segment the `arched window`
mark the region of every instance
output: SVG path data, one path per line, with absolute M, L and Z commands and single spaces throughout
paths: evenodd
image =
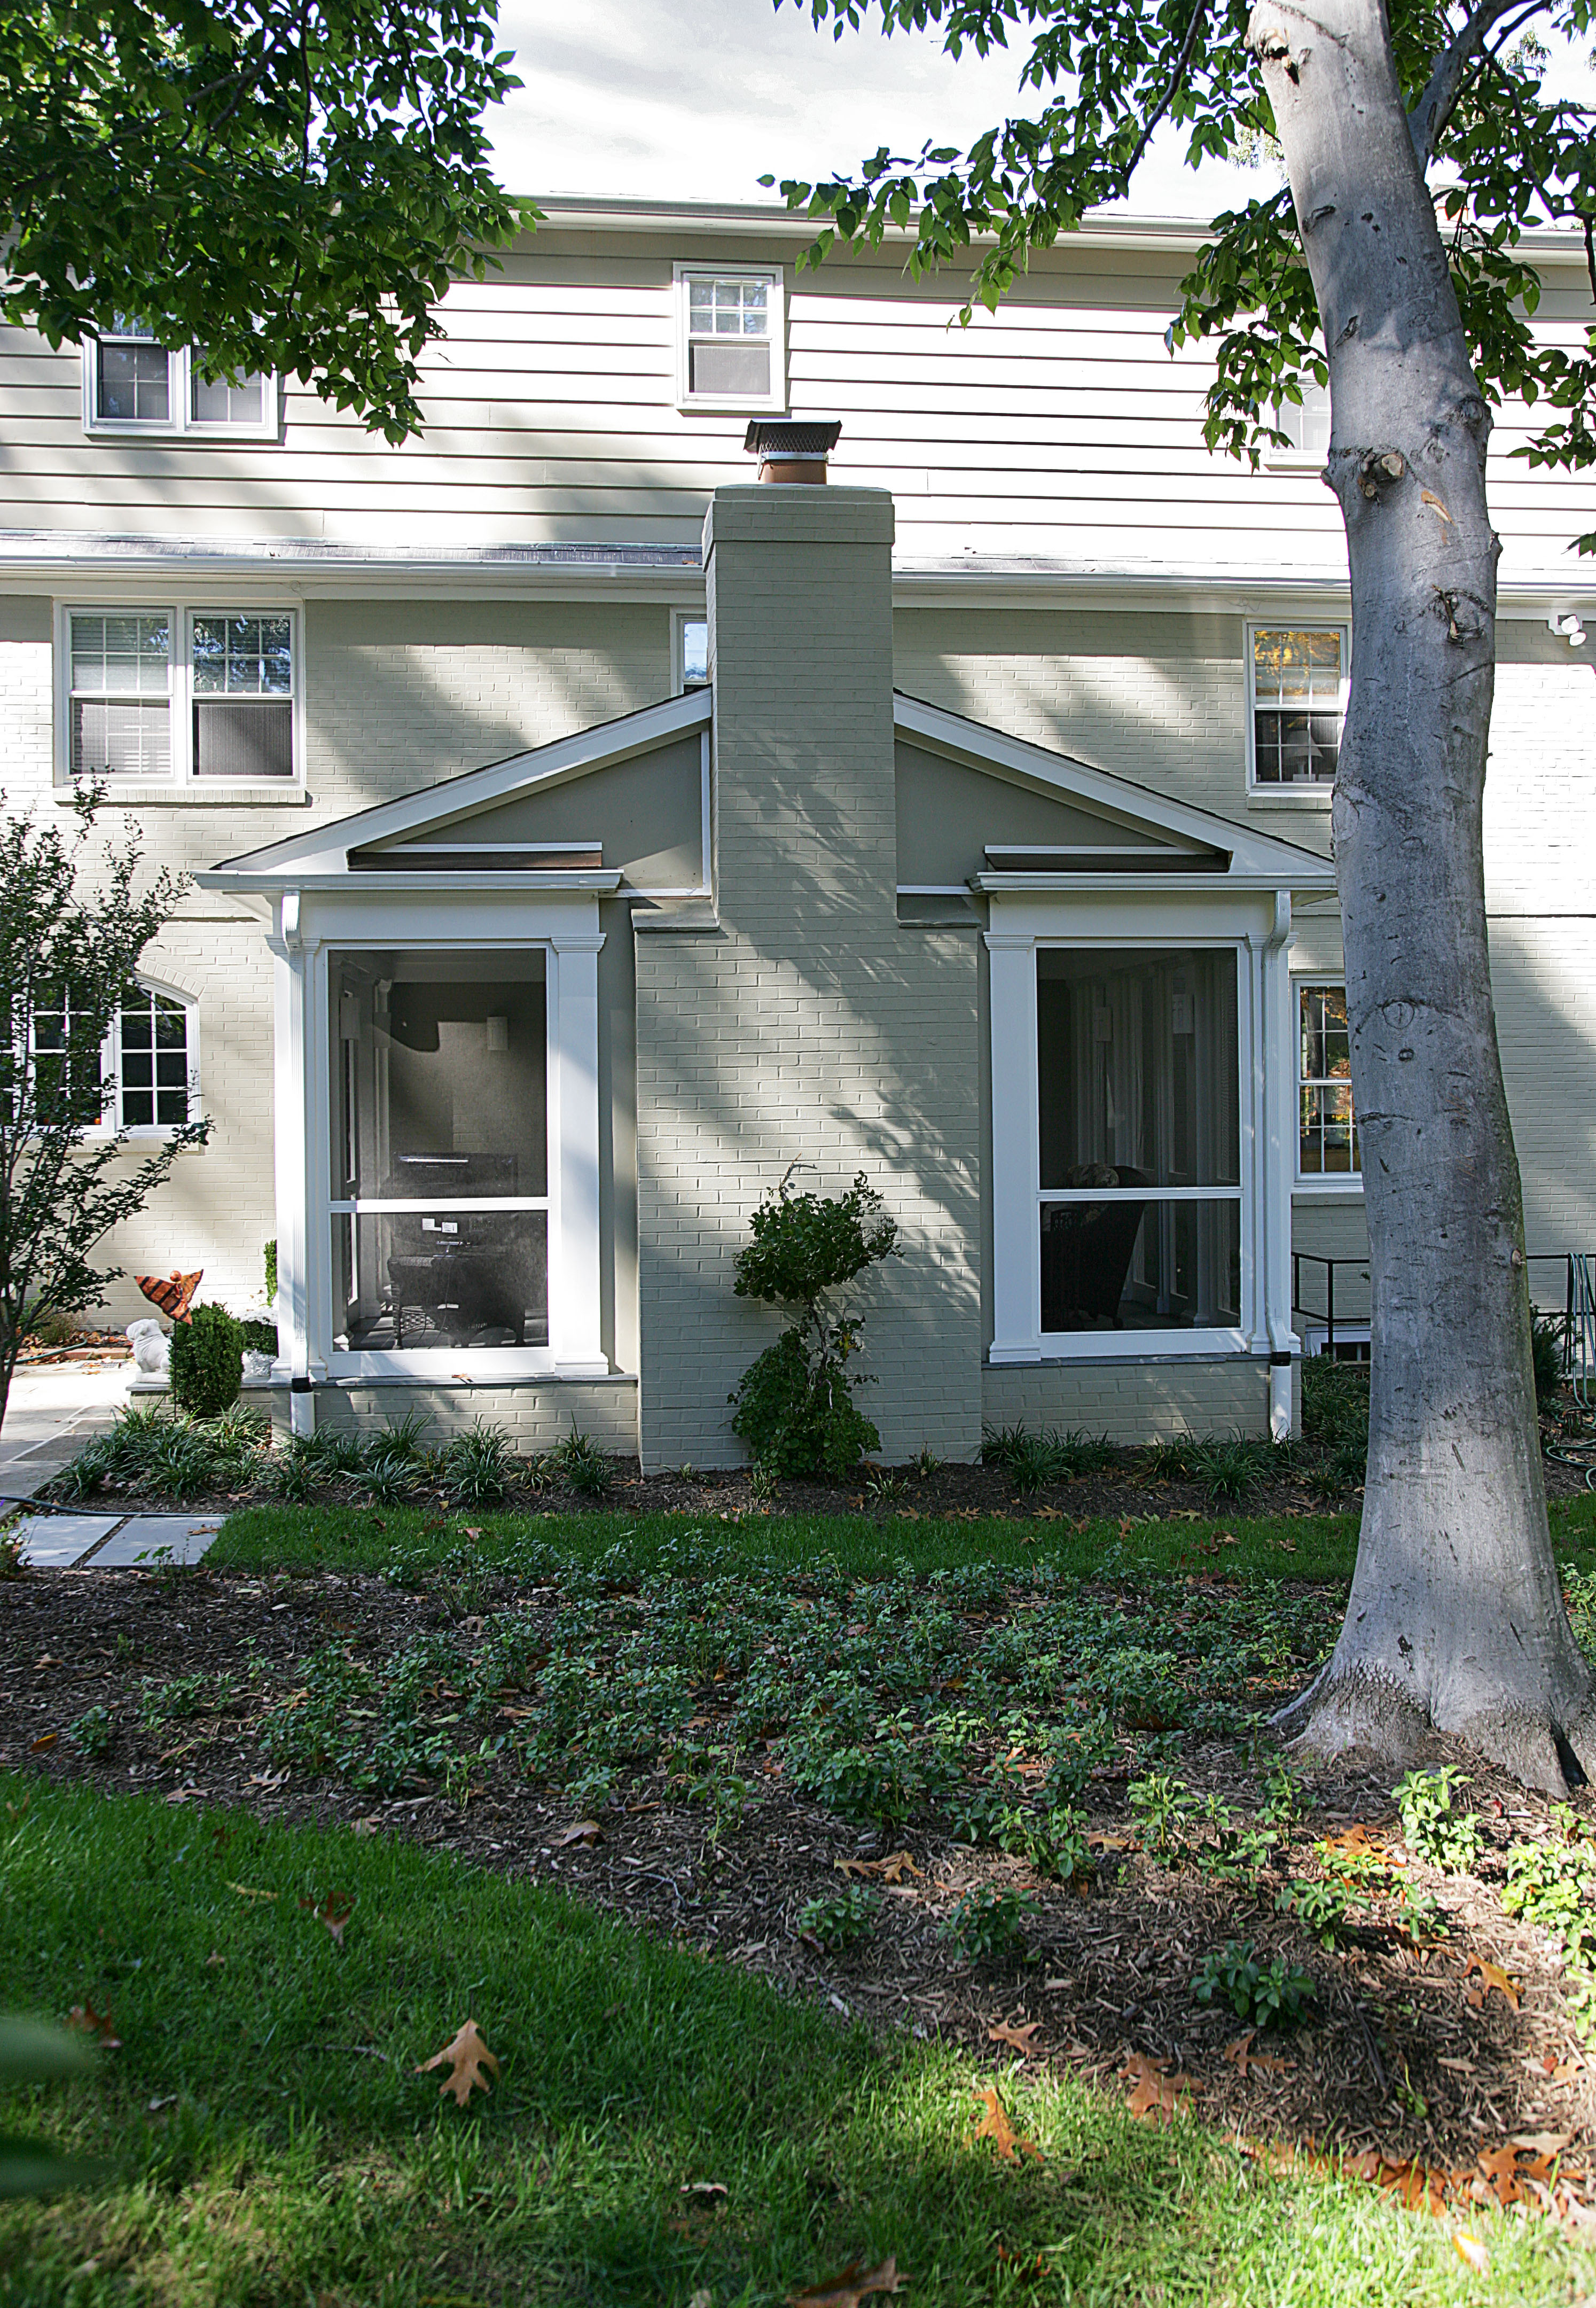
M 198 1111 L 197 1036 L 193 1004 L 168 991 L 140 983 L 133 987 L 118 1009 L 105 1048 L 105 1077 L 107 1094 L 104 1126 L 138 1132 L 161 1131 L 187 1123 Z

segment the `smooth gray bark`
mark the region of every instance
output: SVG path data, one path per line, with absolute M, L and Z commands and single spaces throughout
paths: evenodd
M 1548 1532 L 1532 1365 L 1521 1192 L 1491 1007 L 1480 817 L 1494 676 L 1497 556 L 1484 482 L 1489 414 L 1474 377 L 1431 202 L 1409 132 L 1380 0 L 1261 1 L 1249 32 L 1272 99 L 1329 355 L 1333 427 L 1326 478 L 1343 507 L 1350 556 L 1353 632 L 1351 693 L 1332 815 L 1344 934 L 1352 1075 L 1370 1244 L 1373 1329 L 1369 1460 L 1356 1572 L 1347 1617 L 1331 1662 L 1279 1726 L 1320 1755 L 1357 1747 L 1398 1761 L 1426 1727 L 1456 1735 L 1530 1785 L 1562 1792 L 1575 1761 L 1596 1778 L 1596 1696 L 1567 1620 Z

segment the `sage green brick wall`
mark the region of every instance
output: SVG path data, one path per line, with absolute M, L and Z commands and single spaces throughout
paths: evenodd
M 902 1230 L 904 1256 L 874 1272 L 866 1287 L 865 1404 L 891 1460 L 927 1444 L 946 1459 L 974 1455 L 980 1425 L 977 986 L 974 939 L 957 931 L 910 930 L 897 925 L 890 602 L 891 499 L 853 489 L 741 487 L 718 492 L 706 530 L 715 685 L 714 780 L 718 930 L 637 937 L 641 1436 L 645 1467 L 739 1460 L 726 1397 L 750 1363 L 779 1332 L 779 1318 L 734 1296 L 734 1262 L 758 1201 L 799 1159 L 798 1186 L 836 1192 L 862 1169 L 881 1189 Z
M 1268 1372 L 1266 1365 L 1238 1359 L 1205 1362 L 1066 1364 L 987 1368 L 983 1375 L 983 1414 L 987 1425 L 1105 1434 L 1117 1442 L 1136 1443 L 1190 1434 L 1268 1434 Z M 1300 1366 L 1293 1366 L 1293 1432 L 1300 1432 Z

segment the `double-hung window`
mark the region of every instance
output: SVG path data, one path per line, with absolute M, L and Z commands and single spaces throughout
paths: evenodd
M 783 278 L 779 270 L 677 267 L 677 404 L 683 409 L 761 411 L 781 410 L 785 405 Z
M 286 786 L 297 778 L 298 640 L 296 613 L 288 609 L 215 609 L 174 606 L 160 607 L 73 607 L 64 613 L 63 771 L 66 777 L 104 779 L 110 785 Z
M 1350 1040 L 1345 989 L 1342 984 L 1297 982 L 1298 1022 L 1299 1180 L 1303 1181 L 1355 1181 L 1360 1176 L 1360 1156 L 1351 1086 Z
M 1327 791 L 1335 776 L 1346 695 L 1348 637 L 1344 627 L 1306 627 L 1261 624 L 1247 629 L 1250 786 L 1256 793 Z
M 277 377 L 261 371 L 209 381 L 201 373 L 202 357 L 189 348 L 167 349 L 138 321 L 118 321 L 83 347 L 84 427 L 92 435 L 262 441 L 278 437 L 280 396 Z
M 1042 1333 L 1234 1329 L 1241 1322 L 1241 1187 L 1237 961 L 1235 950 L 1111 949 L 1042 946 L 1036 959 Z

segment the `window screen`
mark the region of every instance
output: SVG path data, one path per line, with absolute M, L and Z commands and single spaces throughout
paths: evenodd
M 280 616 L 195 616 L 192 624 L 194 774 L 197 778 L 284 779 L 293 776 L 292 619 Z
M 192 378 L 192 416 L 194 423 L 259 427 L 263 419 L 266 379 L 260 374 L 251 374 L 235 383 L 223 379 L 207 383 L 196 375 Z
M 1299 987 L 1300 1027 L 1300 1138 L 1299 1171 L 1303 1176 L 1357 1175 L 1361 1167 L 1351 1086 L 1350 1038 L 1344 986 L 1337 985 L 1303 985 Z

